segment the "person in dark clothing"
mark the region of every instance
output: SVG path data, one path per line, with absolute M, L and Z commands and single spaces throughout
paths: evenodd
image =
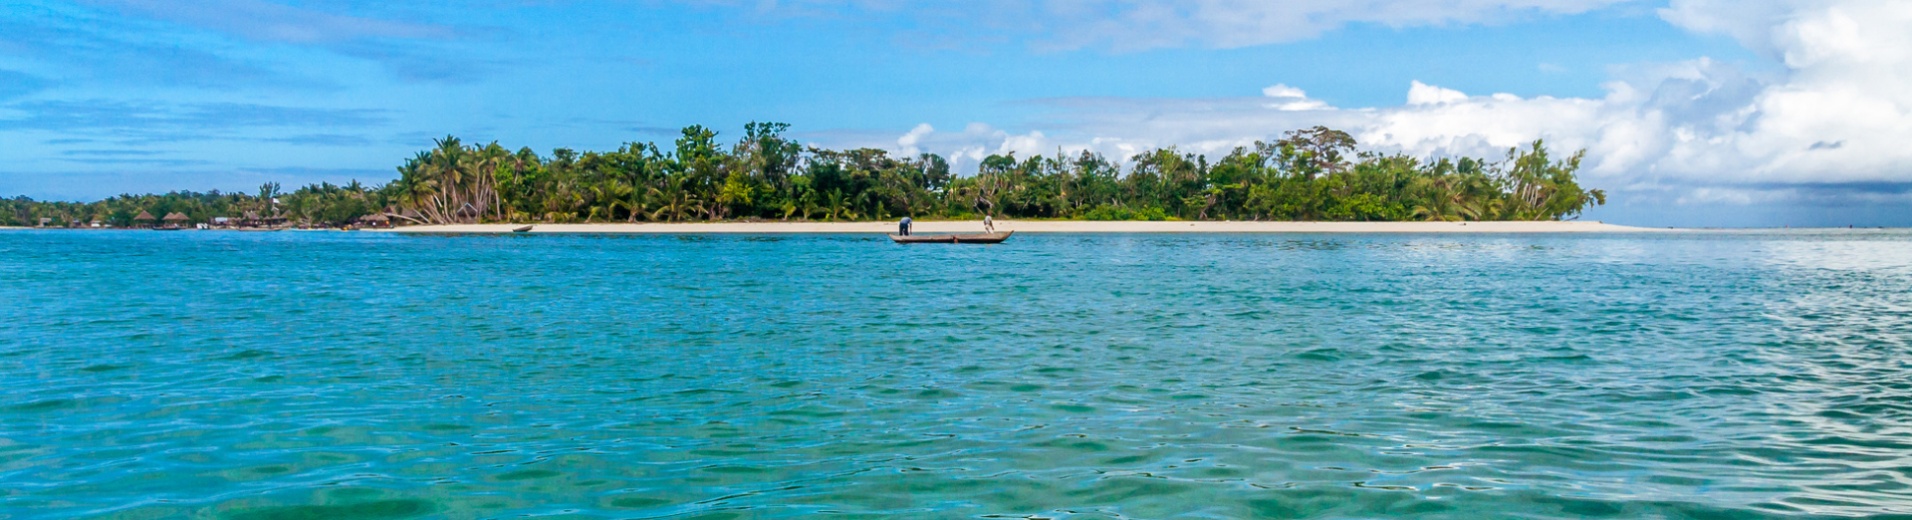
M 911 235 L 912 218 L 906 216 L 901 219 L 899 226 L 899 235 L 903 236 L 907 236 Z

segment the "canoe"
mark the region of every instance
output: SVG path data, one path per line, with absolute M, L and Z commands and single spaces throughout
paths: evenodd
M 994 244 L 1003 242 L 1012 235 L 1014 231 L 1002 231 L 993 233 L 934 235 L 905 235 L 890 234 L 889 236 L 894 242 L 903 244 L 922 243 L 967 244 Z
M 511 230 L 514 233 L 526 233 L 531 231 L 534 226 L 527 225 L 527 226 L 518 227 Z

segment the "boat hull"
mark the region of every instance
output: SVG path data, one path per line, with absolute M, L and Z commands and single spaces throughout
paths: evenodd
M 902 244 L 997 244 L 1006 240 L 1015 232 L 1011 231 L 1003 231 L 994 233 L 931 235 L 904 235 L 890 234 L 889 236 L 894 242 Z

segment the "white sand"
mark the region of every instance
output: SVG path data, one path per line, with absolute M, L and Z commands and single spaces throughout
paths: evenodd
M 1018 221 L 1000 220 L 996 222 L 997 231 L 1011 230 L 1023 233 L 1564 233 L 1661 231 L 1657 229 L 1614 225 L 1588 221 L 1554 222 L 1221 222 L 1212 221 L 1178 222 L 1106 221 Z M 896 222 L 753 222 L 749 223 L 656 223 L 536 224 L 530 233 L 683 234 L 893 233 L 898 229 Z M 477 224 L 401 227 L 392 231 L 402 233 L 507 233 L 526 224 Z M 982 232 L 981 221 L 920 221 L 913 224 L 913 232 L 917 234 Z

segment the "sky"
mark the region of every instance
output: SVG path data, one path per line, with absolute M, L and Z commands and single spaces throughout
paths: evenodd
M 87 201 L 130 191 L 252 190 L 261 183 L 387 182 L 403 160 L 445 135 L 516 148 L 606 150 L 627 142 L 670 142 L 681 127 L 700 123 L 735 139 L 748 121 L 785 121 L 805 144 L 940 153 L 967 169 L 989 153 L 1048 154 L 1093 150 L 1118 159 L 1162 145 L 1213 156 L 1296 129 L 1322 124 L 1350 132 L 1366 149 L 1419 156 L 1503 157 L 1509 148 L 1542 138 L 1557 150 L 1588 150 L 1582 184 L 1608 191 L 1610 202 L 1582 218 L 1647 226 L 1912 226 L 1912 30 L 1912 3 L 1899 0 L 702 0 L 386 2 L 331 0 L 0 0 L 0 195 Z

